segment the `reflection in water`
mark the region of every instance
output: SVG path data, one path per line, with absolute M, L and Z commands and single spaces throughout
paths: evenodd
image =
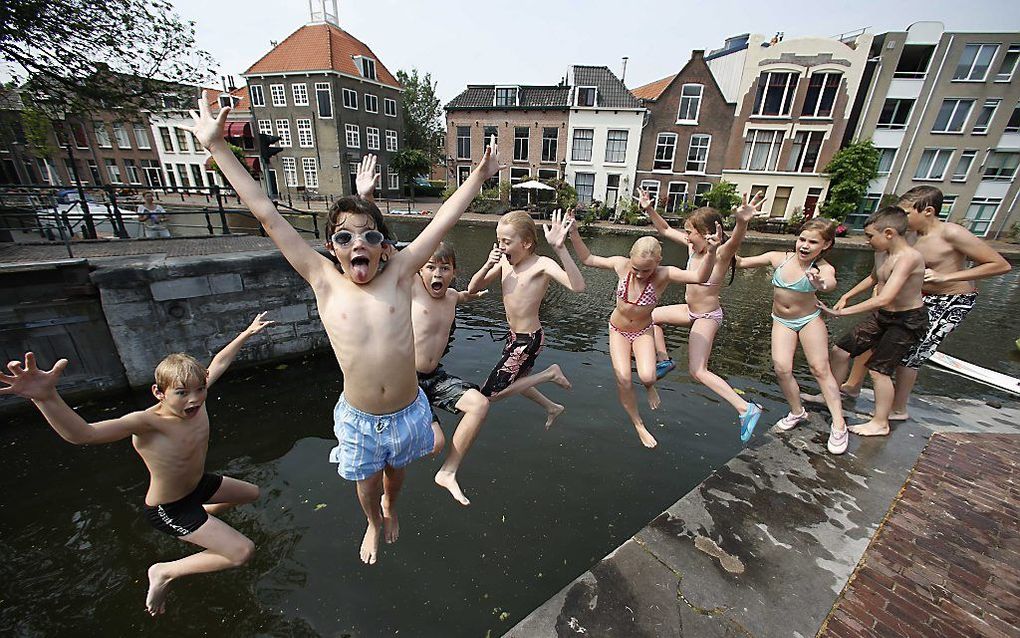
M 258 546 L 253 563 L 241 569 L 186 579 L 173 585 L 166 616 L 153 620 L 144 612 L 145 571 L 150 562 L 191 554 L 191 546 L 154 532 L 140 515 L 147 475 L 128 442 L 84 449 L 64 444 L 31 410 L 15 416 L 4 430 L 4 498 L 0 503 L 0 632 L 16 635 L 197 635 L 380 636 L 470 636 L 499 635 L 644 525 L 741 448 L 730 408 L 685 374 L 687 331 L 669 328 L 666 334 L 678 368 L 659 385 L 664 407 L 654 414 L 641 406 L 659 448 L 642 448 L 617 401 L 607 349 L 607 325 L 615 282 L 612 273 L 582 267 L 589 289 L 579 296 L 553 285 L 542 312 L 548 342 L 538 364 L 559 363 L 575 385 L 570 393 L 550 387 L 548 395 L 569 409 L 549 433 L 544 431 L 542 409 L 519 397 L 495 405 L 459 476 L 473 503 L 464 509 L 430 481 L 441 460 L 426 460 L 412 465 L 401 503 L 401 541 L 383 548 L 380 562 L 369 569 L 356 558 L 364 521 L 351 484 L 341 480 L 326 459 L 332 444 L 331 411 L 342 386 L 331 354 L 231 373 L 213 388 L 209 401 L 212 429 L 208 468 L 259 484 L 261 499 L 224 516 Z M 712 367 L 766 406 L 765 424 L 786 413 L 769 358 L 771 292 L 767 272 L 740 272 L 723 294 L 728 320 L 716 339 Z M 946 345 L 947 352 L 1016 376 L 1020 362 L 1013 352 L 1018 272 L 983 285 L 979 307 Z M 453 374 L 481 381 L 498 358 L 506 323 L 497 288 L 492 294 L 460 309 L 457 338 L 445 364 Z M 463 227 L 451 234 L 459 256 L 462 288 L 491 249 L 493 229 Z M 995 396 L 991 391 L 926 367 L 921 376 L 919 391 L 980 397 Z M 104 418 L 148 405 L 152 398 L 143 393 L 77 405 L 88 419 Z M 869 252 L 838 252 L 833 256 L 843 291 L 871 270 Z M 603 254 L 626 254 L 633 238 L 591 238 L 592 249 Z M 665 263 L 685 263 L 684 250 L 666 243 Z M 662 303 L 681 302 L 682 287 L 668 289 Z M 457 419 L 441 412 L 448 439 Z M 411 224 L 397 224 L 402 237 L 413 237 Z M 801 358 L 797 376 L 806 381 L 810 376 Z M 765 249 L 749 245 L 741 252 L 751 254 Z M 836 333 L 853 322 L 844 320 L 832 329 Z

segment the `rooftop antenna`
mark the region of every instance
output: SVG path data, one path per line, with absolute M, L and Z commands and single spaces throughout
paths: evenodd
M 621 82 L 625 83 L 625 79 L 627 64 L 629 58 L 625 55 L 622 59 L 622 65 Z

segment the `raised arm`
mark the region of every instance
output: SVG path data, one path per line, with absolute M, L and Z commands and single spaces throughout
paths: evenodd
M 136 412 L 114 419 L 89 424 L 73 411 L 59 395 L 56 390 L 58 380 L 69 361 L 61 358 L 49 371 L 38 369 L 33 352 L 25 355 L 25 362 L 13 361 L 8 364 L 9 375 L 0 373 L 0 382 L 6 385 L 0 388 L 0 395 L 14 394 L 31 400 L 43 415 L 53 430 L 65 440 L 76 445 L 91 445 L 117 441 L 146 430 L 148 426 L 142 413 Z
M 212 385 L 226 370 L 234 360 L 243 345 L 249 337 L 259 332 L 267 326 L 273 324 L 273 321 L 261 321 L 266 312 L 261 312 L 255 318 L 250 325 L 215 355 L 208 368 L 207 387 Z
M 223 107 L 216 118 L 211 116 L 205 90 L 203 92 L 198 112 L 191 111 L 194 122 L 193 127 L 187 127 L 213 156 L 217 165 L 243 202 L 259 222 L 293 268 L 307 281 L 315 287 L 323 275 L 333 269 L 332 263 L 313 249 L 283 217 L 260 187 L 232 153 L 224 139 L 224 124 L 231 107 Z
M 550 259 L 546 265 L 546 274 L 565 287 L 573 292 L 583 292 L 586 286 L 584 279 L 565 245 L 565 239 L 576 221 L 571 210 L 564 216 L 561 210 L 556 210 L 552 216 L 551 223 L 544 225 L 544 233 L 547 240 L 562 264 L 562 268 Z
M 686 232 L 672 228 L 658 212 L 655 207 L 655 203 L 647 191 L 639 188 L 637 200 L 640 208 L 646 213 L 659 234 L 672 241 L 686 246 L 690 244 Z
M 775 263 L 774 259 L 776 255 L 784 255 L 776 251 L 771 251 L 754 256 L 742 257 L 737 254 L 734 258 L 737 269 L 748 269 L 772 265 Z
M 369 201 L 374 201 L 374 191 L 378 186 L 380 174 L 376 172 L 377 157 L 373 154 L 369 154 L 363 157 L 356 175 L 356 185 L 359 196 Z
M 618 260 L 626 258 L 620 257 L 604 257 L 592 254 L 583 241 L 580 235 L 576 224 L 571 224 L 568 233 L 572 244 L 580 262 L 586 266 L 611 270 L 618 270 Z M 572 216 L 572 212 L 568 211 L 568 216 Z
M 944 234 L 951 245 L 973 263 L 972 267 L 949 273 L 938 272 L 926 268 L 924 280 L 927 283 L 941 283 L 961 281 L 973 281 L 992 277 L 1007 273 L 1011 270 L 1011 265 L 1003 256 L 992 248 L 988 244 L 965 229 L 955 224 L 946 224 Z
M 480 294 L 480 292 L 496 280 L 501 273 L 501 261 L 504 255 L 495 242 L 486 261 L 483 265 L 472 277 L 469 283 L 467 294 Z
M 747 192 L 742 195 L 742 205 L 736 209 L 734 227 L 732 233 L 725 243 L 721 245 L 717 255 L 719 260 L 728 261 L 735 256 L 745 237 L 750 220 L 760 211 L 765 199 L 763 192 L 757 191 L 749 201 Z

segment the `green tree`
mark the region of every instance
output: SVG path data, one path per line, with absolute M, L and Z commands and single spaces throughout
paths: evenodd
M 53 141 L 53 126 L 48 116 L 40 110 L 34 107 L 26 105 L 20 113 L 21 123 L 27 142 L 27 150 L 37 157 L 42 158 L 51 158 L 57 153 L 57 148 Z
M 233 154 L 249 173 L 252 173 L 246 161 L 244 151 L 241 147 L 228 143 L 228 147 Z M 223 179 L 226 184 L 228 181 L 214 159 L 210 159 L 210 168 L 218 173 Z
M 828 218 L 841 221 L 857 210 L 861 200 L 867 191 L 869 182 L 877 178 L 880 153 L 869 139 L 853 143 L 838 151 L 823 171 L 830 179 L 828 195 L 820 210 Z
M 154 105 L 166 90 L 165 81 L 197 84 L 213 76 L 211 55 L 196 46 L 194 23 L 179 18 L 170 0 L 4 0 L 0 25 L 0 56 L 18 84 L 24 83 L 35 96 L 68 112 L 85 112 L 111 106 L 140 108 Z
M 397 171 L 405 188 L 409 187 L 412 203 L 414 200 L 414 187 L 413 180 L 419 176 L 427 173 L 431 170 L 432 162 L 423 150 L 412 148 L 405 148 L 393 156 L 390 162 L 390 168 Z
M 716 184 L 707 192 L 703 196 L 708 206 L 715 209 L 725 216 L 731 213 L 735 207 L 742 203 L 742 197 L 737 191 L 736 184 L 723 180 Z
M 415 67 L 409 73 L 403 70 L 398 70 L 396 76 L 398 81 L 403 87 L 404 148 L 423 151 L 431 164 L 439 161 L 443 157 L 444 133 L 441 103 L 436 94 L 437 83 L 432 80 L 430 72 L 421 76 Z M 427 169 L 417 174 L 428 173 Z

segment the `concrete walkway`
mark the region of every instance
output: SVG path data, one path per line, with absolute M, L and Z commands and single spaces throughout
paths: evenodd
M 877 439 L 852 438 L 850 452 L 838 458 L 826 454 L 827 425 L 815 414 L 810 423 L 785 434 L 776 430 L 757 435 L 753 443 L 638 533 L 507 632 L 506 637 L 624 636 L 632 637 L 815 636 L 861 558 L 932 433 L 946 431 L 1020 433 L 1020 403 L 994 408 L 979 402 L 921 398 L 911 405 L 914 422 L 896 427 L 890 437 Z M 871 407 L 864 398 L 855 409 L 865 412 Z

